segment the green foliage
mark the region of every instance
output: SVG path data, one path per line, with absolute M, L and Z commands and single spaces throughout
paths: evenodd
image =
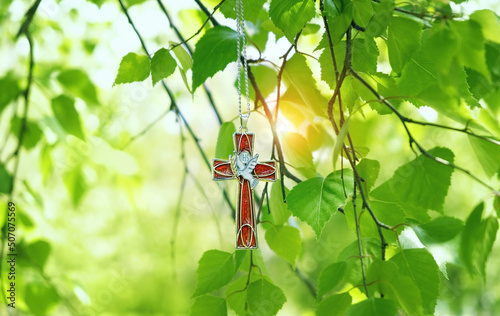
M 0 95 L 0 114 L 1 114 L 5 107 L 11 102 L 19 95 L 20 91 L 17 81 L 7 76 L 0 79 L 0 91 L 3 91 Z
M 393 71 L 400 74 L 404 66 L 410 59 L 416 50 L 417 51 L 420 45 L 420 40 L 422 31 L 422 27 L 419 23 L 409 19 L 397 17 L 394 17 L 391 21 L 388 30 L 388 41 L 387 41 L 390 63 Z
M 192 75 L 193 87 L 193 91 L 210 77 L 222 70 L 230 63 L 237 60 L 237 55 L 236 51 L 237 45 L 237 33 L 229 27 L 219 26 L 208 30 L 196 44 L 196 48 L 193 57 L 193 71 Z
M 96 105 L 100 103 L 97 94 L 97 90 L 93 83 L 90 80 L 87 74 L 83 70 L 77 69 L 69 69 L 61 72 L 57 77 L 58 81 L 62 86 L 68 92 L 76 97 L 80 98 L 85 101 L 89 105 Z
M 297 133 L 287 133 L 282 136 L 282 141 L 287 160 L 291 165 L 303 175 L 307 178 L 313 177 L 316 175 L 314 163 L 312 154 L 310 150 L 306 139 Z
M 287 226 L 276 226 L 267 230 L 265 235 L 265 239 L 270 248 L 278 255 L 282 257 L 286 260 L 293 266 L 295 266 L 295 261 L 297 257 L 300 253 L 302 248 L 302 241 L 299 230 L 293 227 Z
M 500 177 L 500 26 L 497 4 L 480 4 L 481 10 L 462 0 L 445 1 L 343 0 L 243 0 L 250 79 L 248 88 L 253 112 L 248 131 L 256 134 L 255 149 L 261 160 L 279 159 L 275 183 L 260 184 L 253 189 L 260 249 L 234 251 L 233 213 L 235 184 L 211 183 L 209 170 L 203 166 L 211 158 L 227 159 L 233 152 L 237 83 L 234 64 L 236 60 L 235 0 L 206 0 L 167 5 L 168 1 L 125 0 L 118 2 L 95 0 L 76 2 L 65 15 L 45 1 L 6 0 L 0 3 L 2 71 L 0 78 L 0 209 L 0 224 L 4 232 L 3 277 L 9 274 L 12 223 L 16 223 L 16 312 L 25 315 L 86 314 L 237 315 L 375 315 L 494 314 L 500 305 L 497 243 Z M 110 87 L 117 67 L 113 85 L 152 80 L 152 85 L 134 84 L 118 89 Z M 124 48 L 131 52 L 120 60 Z M 8 312 L 3 304 L 0 314 Z
M 244 14 L 245 20 L 254 23 L 256 23 L 264 4 L 267 0 L 244 0 L 243 3 Z M 221 6 L 219 10 L 227 18 L 236 19 L 236 13 L 235 9 L 236 5 L 236 0 L 226 0 Z
M 384 298 L 394 299 L 408 315 L 423 315 L 421 296 L 419 290 L 409 275 L 400 274 L 398 266 L 394 262 L 390 261 L 375 260 L 372 265 L 371 265 L 367 275 L 367 282 L 375 284 L 374 289 L 385 296 Z
M 11 176 L 7 170 L 6 169 L 3 163 L 0 162 L 0 193 L 4 193 L 8 194 L 10 192 L 11 186 Z
M 281 225 L 288 221 L 289 216 L 290 218 L 291 212 L 287 208 L 287 204 L 284 203 L 283 199 L 282 188 L 282 184 L 279 179 L 272 184 L 270 194 L 269 204 L 271 210 L 271 214 L 273 219 L 273 223 L 276 225 Z M 288 195 L 289 191 L 285 186 L 285 194 Z
M 416 285 L 419 290 L 424 314 L 433 314 L 439 293 L 439 287 L 440 283 L 439 278 L 439 269 L 431 254 L 425 249 L 404 249 L 389 260 L 389 262 L 395 263 L 399 269 L 400 274 L 406 276 L 410 277 L 411 281 Z
M 346 197 L 344 192 L 352 192 L 352 172 L 344 169 L 329 174 L 326 178 L 320 177 L 316 177 L 300 183 L 293 188 L 287 198 L 288 208 L 292 214 L 308 224 L 314 231 L 318 240 L 326 223 L 339 207 L 345 205 Z
M 160 48 L 154 55 L 151 60 L 151 71 L 153 86 L 157 83 L 162 79 L 166 78 L 173 74 L 176 68 L 176 62 L 171 55 L 169 51 L 164 48 Z
M 314 1 L 310 0 L 272 0 L 269 9 L 269 15 L 273 23 L 282 30 L 288 40 L 293 43 L 295 37 L 302 29 L 305 25 L 308 22 L 315 16 L 315 8 Z
M 270 282 L 264 278 L 258 280 L 253 282 L 248 285 L 247 294 L 247 301 L 249 310 L 251 313 L 266 316 L 270 316 L 275 315 L 281 308 L 286 301 L 286 298 L 281 289 Z
M 114 82 L 113 86 L 117 84 L 129 83 L 137 81 L 143 81 L 149 76 L 150 72 L 150 61 L 148 56 L 134 53 L 131 52 L 122 58 L 118 71 L 118 73 Z
M 340 316 L 344 315 L 351 305 L 352 301 L 352 297 L 347 293 L 338 294 L 332 295 L 328 297 L 321 301 L 316 311 L 316 316 Z
M 22 146 L 29 150 L 34 148 L 43 137 L 42 131 L 37 123 L 32 121 L 27 121 L 26 123 L 23 140 Z M 11 132 L 19 139 L 19 134 L 21 130 L 22 123 L 21 118 L 16 116 L 10 121 L 11 127 Z
M 80 116 L 75 107 L 75 100 L 65 95 L 61 95 L 51 100 L 51 107 L 54 114 L 59 124 L 67 133 L 77 137 L 85 141 L 85 136 L 83 130 L 80 118 Z
M 223 316 L 227 315 L 226 299 L 220 297 L 209 295 L 205 295 L 196 298 L 194 303 L 192 307 L 191 306 L 190 316 Z
M 194 297 L 209 293 L 214 291 L 229 283 L 236 273 L 233 257 L 230 253 L 224 252 L 217 250 L 211 250 L 204 253 L 198 264 L 196 289 L 193 295 Z
M 293 96 L 289 96 L 293 101 L 297 101 L 299 98 L 301 105 L 306 105 L 308 109 L 314 113 L 315 115 L 326 116 L 326 105 L 328 102 L 322 95 L 313 83 L 314 81 L 312 72 L 307 65 L 305 57 L 299 54 L 296 54 L 288 60 L 286 67 L 283 73 L 283 79 L 288 87 L 287 94 L 289 94 L 292 90 Z M 286 100 L 287 98 L 286 94 L 282 98 Z
M 421 224 L 414 228 L 420 240 L 425 243 L 441 243 L 446 242 L 452 239 L 460 233 L 463 229 L 464 225 L 462 221 L 456 218 L 447 216 L 441 216 L 427 223 Z
M 318 280 L 318 291 L 317 296 L 320 300 L 324 295 L 333 290 L 338 289 L 340 285 L 342 285 L 344 280 L 344 276 L 347 270 L 348 266 L 346 262 L 342 261 L 338 262 L 332 264 L 328 266 L 322 271 L 320 276 Z M 350 306 L 350 299 L 349 304 Z
M 28 258 L 29 263 L 34 265 L 34 266 L 43 270 L 46 262 L 50 253 L 51 248 L 49 242 L 42 240 L 38 240 L 27 245 L 23 250 L 23 254 Z
M 398 315 L 397 305 L 396 302 L 390 299 L 376 298 L 370 298 L 363 301 L 353 305 L 347 312 L 347 316 L 377 315 L 395 316 Z
M 29 308 L 32 313 L 37 316 L 41 316 L 50 314 L 50 312 L 56 305 L 59 302 L 60 298 L 57 293 L 52 287 L 40 282 L 30 283 L 26 285 L 26 304 Z
M 489 216 L 486 218 L 482 219 L 484 208 L 484 204 L 480 203 L 472 212 L 466 220 L 461 242 L 460 247 L 460 257 L 471 275 L 479 273 L 483 276 L 484 281 L 486 282 L 486 263 L 491 252 L 497 233 L 499 227 L 498 220 L 495 216 Z
M 372 191 L 372 195 L 379 200 L 397 203 L 403 208 L 408 216 L 418 220 L 425 221 L 428 219 L 427 210 L 431 209 L 439 212 L 443 212 L 443 204 L 449 188 L 451 175 L 454 169 L 450 168 L 443 168 L 443 166 L 423 155 L 421 155 L 414 160 L 398 168 L 391 179 L 388 180 Z M 440 158 L 452 163 L 454 156 L 450 150 L 445 148 L 437 148 L 429 150 L 429 154 Z
M 234 150 L 233 137 L 233 133 L 237 132 L 233 122 L 225 122 L 220 126 L 215 153 L 215 157 L 223 159 L 228 159 L 229 155 L 232 155 Z

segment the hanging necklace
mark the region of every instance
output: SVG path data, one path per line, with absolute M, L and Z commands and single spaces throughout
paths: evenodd
M 254 249 L 258 248 L 257 237 L 256 220 L 255 216 L 253 196 L 253 190 L 257 185 L 259 180 L 268 181 L 276 181 L 276 161 L 272 161 L 258 162 L 258 153 L 253 156 L 254 142 L 254 133 L 248 133 L 247 123 L 250 116 L 250 104 L 248 80 L 248 68 L 246 54 L 246 42 L 244 32 L 243 0 L 236 0 L 237 45 L 238 104 L 240 123 L 239 131 L 233 134 L 234 150 L 227 160 L 217 158 L 212 160 L 212 180 L 219 181 L 233 179 L 237 179 L 237 197 L 236 222 L 236 249 Z M 246 113 L 242 113 L 241 72 L 241 67 L 243 67 L 247 109 Z

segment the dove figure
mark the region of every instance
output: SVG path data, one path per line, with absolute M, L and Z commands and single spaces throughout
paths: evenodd
M 254 178 L 252 174 L 253 171 L 257 164 L 257 160 L 259 156 L 257 153 L 254 157 L 253 157 L 245 164 L 240 158 L 241 155 L 235 154 L 235 161 L 237 169 L 237 176 L 241 176 L 245 179 L 249 181 L 252 189 L 258 184 L 259 180 Z

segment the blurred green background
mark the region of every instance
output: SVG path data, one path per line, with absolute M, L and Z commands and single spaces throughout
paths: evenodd
M 34 56 L 35 62 L 29 117 L 30 127 L 20 154 L 20 163 L 12 202 L 16 203 L 18 256 L 16 281 L 17 291 L 15 315 L 187 315 L 192 302 L 191 296 L 195 288 L 197 263 L 202 254 L 210 248 L 234 252 L 234 224 L 217 183 L 213 181 L 194 143 L 173 112 L 167 114 L 147 132 L 122 150 L 131 138 L 164 113 L 171 103 L 160 84 L 152 88 L 151 81 L 112 86 L 122 57 L 130 52 L 140 52 L 140 43 L 116 1 L 104 1 L 100 7 L 90 1 L 79 0 L 65 1 L 43 0 L 32 23 L 31 31 L 35 44 Z M 442 278 L 440 299 L 436 311 L 440 315 L 494 315 L 500 313 L 500 245 L 496 243 L 488 264 L 486 283 L 479 278 L 473 278 L 457 266 L 457 242 L 429 249 L 448 276 Z M 407 147 L 407 139 L 395 117 L 379 116 L 367 109 L 365 120 L 355 120 L 351 123 L 355 143 L 370 148 L 369 157 L 384 162 L 377 184 L 389 178 L 397 167 L 415 156 Z M 2 0 L 0 4 L 0 77 L 13 79 L 21 90 L 25 88 L 30 47 L 25 37 L 14 38 L 32 1 Z M 178 69 L 166 82 L 174 92 L 178 104 L 209 158 L 214 157 L 219 124 L 201 88 L 192 96 L 186 89 Z M 334 242 L 340 235 L 346 240 L 356 239 L 340 213 L 330 221 L 320 241 L 316 241 L 310 227 L 300 224 L 304 244 L 297 265 L 312 280 L 316 280 L 322 268 L 333 262 L 341 248 Z M 285 261 L 274 254 L 265 243 L 261 234 L 261 248 L 256 254 L 264 263 L 275 284 L 284 290 L 288 300 L 278 315 L 314 315 L 314 300 L 307 288 Z M 149 0 L 131 7 L 129 12 L 152 52 L 178 39 L 155 1 Z M 445 144 L 455 152 L 457 164 L 465 166 L 482 177 L 486 177 L 466 137 L 448 132 L 415 127 L 415 134 L 427 148 Z M 487 191 L 456 171 L 445 204 L 446 212 L 463 220 Z M 236 68 L 234 62 L 223 72 L 219 72 L 208 84 L 223 119 L 237 122 Z M 80 117 L 85 140 L 66 133 L 57 122 L 51 110 L 50 100 L 63 93 L 75 96 L 75 107 Z M 164 3 L 185 38 L 195 33 L 206 18 L 193 1 L 168 0 Z M 17 137 L 11 133 L 13 112 L 21 113 L 22 97 L 4 108 L 0 118 L 0 158 L 4 163 L 17 146 Z M 256 148 L 261 157 L 270 157 L 272 134 L 264 116 L 255 113 L 248 126 L 257 136 Z M 332 135 L 318 140 L 314 161 L 319 172 L 326 176 L 331 170 Z M 91 81 L 90 85 L 70 87 L 63 85 L 57 78 L 61 73 L 72 69 L 83 70 Z M 288 47 L 287 41 L 270 38 L 264 56 L 277 63 Z M 455 9 L 469 12 L 480 7 L 500 11 L 499 1 L 470 1 Z M 281 137 L 290 132 L 306 133 L 303 128 L 284 118 L 277 126 Z M 300 48 L 310 53 L 319 39 L 319 35 L 301 38 Z M 408 106 L 405 111 L 417 117 L 434 119 L 436 113 L 429 109 L 417 110 Z M 189 173 L 185 177 L 181 147 L 183 143 Z M 223 183 L 234 201 L 235 183 Z M 0 194 L 1 208 L 9 202 L 8 194 Z M 386 52 L 381 51 L 380 65 L 387 65 Z M 233 27 L 234 22 L 217 15 L 218 19 Z M 0 93 L 5 95 L 8 87 L 3 81 Z M 7 309 L 2 305 L 0 315 L 8 315 Z M 13 159 L 4 168 L 12 171 Z M 207 1 L 207 5 L 212 9 L 216 1 Z M 10 267 L 3 263 L 4 276 Z M 318 68 L 311 64 L 314 72 L 319 77 Z M 2 212 L 0 223 L 4 223 L 6 214 Z M 330 124 L 319 122 L 327 131 Z M 143 1 L 128 0 L 128 5 Z M 256 57 L 256 52 L 250 48 L 250 55 Z M 180 196 L 185 178 L 184 195 Z M 3 277 L 4 289 L 9 282 Z M 491 179 L 498 187 L 499 179 Z M 198 36 L 189 43 L 194 46 Z

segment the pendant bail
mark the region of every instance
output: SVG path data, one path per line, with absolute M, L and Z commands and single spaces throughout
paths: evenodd
M 249 113 L 244 113 L 246 114 L 240 114 L 240 130 L 244 130 L 246 132 L 248 130 L 247 125 L 248 120 L 249 116 Z

